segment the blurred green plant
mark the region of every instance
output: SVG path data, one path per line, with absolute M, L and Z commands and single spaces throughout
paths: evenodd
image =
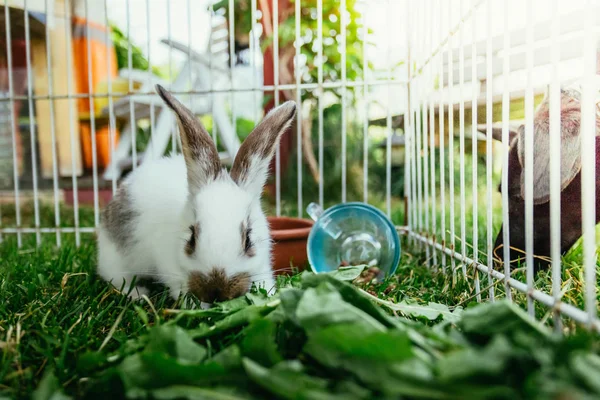
M 321 68 L 323 81 L 341 81 L 342 53 L 346 58 L 346 80 L 359 81 L 364 75 L 363 48 L 374 44 L 366 41 L 362 16 L 356 0 L 347 0 L 345 12 L 337 0 L 322 0 L 322 42 L 319 38 L 317 0 L 303 1 L 300 10 L 300 35 L 296 44 L 296 27 L 295 0 L 286 3 L 279 2 L 280 21 L 278 32 L 279 83 L 294 83 L 298 73 L 303 83 L 314 83 L 318 81 Z M 333 193 L 340 193 L 341 183 L 341 142 L 338 136 L 341 131 L 341 108 L 339 104 L 342 94 L 342 89 L 333 89 L 326 92 L 335 96 L 324 105 L 324 132 L 326 144 L 323 149 L 323 161 L 327 168 L 323 184 L 329 199 L 337 198 Z M 309 194 L 318 188 L 318 163 L 315 155 L 314 144 L 317 140 L 318 115 L 317 111 L 319 96 L 325 102 L 324 94 L 317 90 L 303 90 L 301 94 L 303 115 L 302 135 L 304 163 L 304 193 Z M 362 182 L 362 164 L 356 163 L 362 156 L 362 129 L 355 126 L 358 122 L 347 112 L 348 134 L 348 193 L 361 198 Z M 251 4 L 249 0 L 235 1 L 233 13 L 236 42 L 241 43 L 248 40 L 248 34 L 252 28 Z M 291 200 L 297 195 L 297 168 L 296 157 L 291 156 L 284 179 L 287 183 L 281 194 L 285 198 Z M 229 19 L 229 1 L 221 0 L 213 4 L 214 11 L 224 12 Z M 274 35 L 267 31 L 260 40 L 263 51 L 272 44 Z M 297 100 L 296 90 L 283 90 L 282 94 L 283 100 Z M 350 110 L 355 103 L 354 91 L 346 90 L 346 104 Z M 299 70 L 295 69 L 296 48 L 299 44 L 301 54 L 297 61 Z M 341 20 L 342 11 L 346 13 L 346 26 L 342 27 Z M 377 161 L 375 148 L 369 150 L 372 154 L 371 161 Z M 346 46 L 342 48 L 343 31 L 345 32 Z M 367 63 L 367 69 L 372 70 L 372 63 Z M 322 60 L 317 56 L 322 48 Z
M 131 48 L 131 68 L 134 69 L 147 71 L 149 68 L 149 63 L 147 58 L 139 47 L 135 45 L 123 31 L 113 23 L 109 24 L 111 31 L 111 36 L 116 54 L 118 70 L 130 68 L 129 59 L 129 48 Z M 152 66 L 151 71 L 154 74 L 162 78 L 166 78 L 164 68 L 156 66 Z
M 341 77 L 342 50 L 341 43 L 343 29 L 341 25 L 341 8 L 338 0 L 322 0 L 323 61 L 323 81 L 339 81 Z M 317 0 L 304 0 L 301 5 L 300 30 L 301 57 L 299 61 L 301 79 L 305 83 L 318 81 L 319 66 L 322 62 L 318 58 L 319 41 L 318 26 Z M 346 0 L 347 24 L 345 28 L 346 34 L 346 80 L 353 81 L 363 76 L 363 48 L 364 32 L 362 15 L 356 6 L 358 0 Z M 289 6 L 279 10 L 279 14 L 282 18 L 278 33 L 280 66 L 286 65 L 292 62 L 296 52 L 295 43 L 296 35 L 295 4 L 296 0 L 290 0 Z M 235 2 L 234 14 L 235 36 L 240 43 L 246 41 L 252 28 L 251 1 L 247 0 L 239 0 Z M 229 19 L 229 0 L 220 0 L 213 4 L 214 10 L 222 9 Z M 273 35 L 267 35 L 260 43 L 263 50 L 272 45 Z M 308 91 L 304 99 L 312 98 L 312 93 Z M 364 45 L 370 46 L 375 44 L 367 41 Z M 373 66 L 370 61 L 367 67 L 372 70 Z M 281 81 L 286 77 L 280 76 Z M 295 76 L 291 70 L 291 77 Z M 369 28 L 368 33 L 373 33 Z
M 327 128 L 323 130 L 323 162 L 324 176 L 323 187 L 326 206 L 341 202 L 342 187 L 341 132 L 341 104 L 335 104 L 323 110 L 323 125 Z M 346 167 L 347 171 L 346 188 L 348 201 L 362 201 L 364 193 L 363 187 L 364 181 L 363 127 L 359 121 L 351 119 L 347 121 Z M 377 147 L 378 142 L 371 140 L 368 147 L 368 179 L 369 201 L 376 201 L 382 200 L 385 193 L 385 153 Z M 289 202 L 295 202 L 298 195 L 298 180 L 297 148 L 294 148 L 286 174 L 281 177 L 281 191 L 282 197 Z M 311 201 L 318 201 L 319 187 L 318 181 L 313 178 L 307 165 L 302 162 L 302 194 L 305 204 Z M 311 140 L 316 143 L 318 139 L 318 118 L 313 118 L 311 122 Z M 394 185 L 402 174 L 394 173 Z

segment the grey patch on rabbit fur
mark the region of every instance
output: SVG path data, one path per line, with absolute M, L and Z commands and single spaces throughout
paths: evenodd
M 134 236 L 132 231 L 135 225 L 134 222 L 140 213 L 133 208 L 132 203 L 127 185 L 123 184 L 118 189 L 114 197 L 105 208 L 102 215 L 102 222 L 111 239 L 121 251 L 126 250 L 135 244 Z

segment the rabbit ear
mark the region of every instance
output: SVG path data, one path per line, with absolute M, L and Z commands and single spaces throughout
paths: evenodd
M 156 89 L 161 98 L 172 111 L 176 114 L 180 130 L 182 145 L 182 150 L 187 168 L 188 190 L 192 196 L 196 194 L 202 186 L 215 179 L 221 170 L 221 165 L 218 152 L 211 137 L 196 116 L 170 93 L 160 85 L 156 85 Z
M 290 126 L 296 114 L 296 102 L 289 101 L 270 111 L 260 123 L 255 128 L 242 144 L 239 149 L 232 166 L 230 174 L 231 178 L 242 188 L 256 196 L 260 196 L 267 178 L 269 165 L 272 158 L 275 152 L 281 136 Z
M 580 98 L 578 92 L 571 90 L 561 90 L 561 127 L 560 131 L 561 141 L 560 167 L 561 191 L 567 187 L 579 172 L 581 168 L 580 143 L 580 127 L 581 113 Z M 533 172 L 534 178 L 534 204 L 541 204 L 549 201 L 550 193 L 550 161 L 556 162 L 550 154 L 549 109 L 548 99 L 545 99 L 538 109 L 534 118 Z M 523 168 L 525 158 L 524 145 L 525 135 L 524 130 L 519 133 L 518 143 L 519 151 L 519 162 Z M 521 195 L 524 199 L 525 188 L 524 179 L 524 168 L 521 172 Z

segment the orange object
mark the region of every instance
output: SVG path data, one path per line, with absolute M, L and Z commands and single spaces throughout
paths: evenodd
M 76 90 L 78 94 L 87 96 L 78 100 L 78 110 L 81 115 L 92 113 L 96 114 L 96 154 L 98 168 L 103 168 L 107 166 L 111 158 L 110 137 L 110 127 L 107 121 L 95 113 L 100 112 L 94 105 L 99 102 L 93 101 L 91 108 L 89 96 L 93 93 L 97 95 L 108 95 L 108 88 L 105 83 L 109 78 L 115 80 L 118 75 L 118 68 L 115 49 L 111 39 L 110 27 L 86 20 L 80 17 L 73 17 L 73 34 L 72 38 L 74 54 L 74 67 Z M 80 134 L 83 158 L 85 169 L 93 168 L 91 128 L 89 120 L 82 120 L 80 126 Z M 119 131 L 115 130 L 112 140 L 114 150 L 119 137 Z M 96 88 L 106 88 L 101 92 L 96 92 Z
M 111 131 L 107 120 L 105 123 L 100 120 L 96 120 L 96 146 L 97 168 L 105 168 L 109 163 L 112 155 L 111 146 Z M 80 121 L 82 151 L 84 166 L 87 170 L 93 167 L 91 126 L 89 121 Z M 112 149 L 116 149 L 119 137 L 119 132 L 117 129 L 114 133 L 112 140 Z
M 72 38 L 74 54 L 74 70 L 76 78 L 77 93 L 90 95 L 99 84 L 105 81 L 109 78 L 116 78 L 118 74 L 118 68 L 115 49 L 111 37 L 110 27 L 95 23 L 79 17 L 73 17 L 73 34 Z M 89 97 L 78 99 L 79 113 L 90 112 L 90 102 Z M 97 94 L 108 94 L 106 93 L 95 93 Z M 87 58 L 89 54 L 92 58 Z

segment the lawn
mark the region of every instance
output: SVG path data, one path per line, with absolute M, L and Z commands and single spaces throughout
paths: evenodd
M 81 246 L 75 247 L 73 234 L 61 234 L 61 248 L 55 247 L 55 234 L 44 234 L 42 244 L 36 249 L 34 235 L 23 235 L 24 245 L 18 249 L 14 235 L 6 235 L 0 247 L 0 295 L 5 300 L 0 306 L 0 396 L 11 398 L 69 398 L 188 398 L 231 399 L 254 398 L 466 398 L 552 398 L 567 393 L 574 398 L 597 398 L 600 394 L 600 339 L 563 318 L 567 338 L 561 339 L 552 334 L 551 310 L 536 304 L 536 316 L 542 323 L 531 323 L 522 310 L 503 301 L 477 306 L 473 268 L 467 268 L 468 279 L 442 272 L 423 249 L 403 239 L 402 259 L 396 275 L 379 284 L 353 270 L 338 278 L 308 274 L 279 279 L 281 289 L 276 298 L 266 299 L 260 292 L 225 304 L 211 311 L 176 312 L 181 305 L 168 297 L 161 287 L 156 287 L 151 297 L 140 303 L 132 303 L 95 275 L 96 251 L 93 234 L 81 234 Z M 567 302 L 583 307 L 582 267 L 571 261 L 563 271 L 563 293 Z M 483 301 L 492 286 L 498 299 L 504 297 L 502 282 L 489 282 L 480 274 Z M 53 226 L 55 221 L 52 206 L 41 205 L 42 226 Z M 82 207 L 79 216 L 81 226 L 94 226 L 94 210 Z M 479 210 L 479 251 L 485 250 L 485 210 Z M 61 207 L 61 226 L 73 226 L 73 209 Z M 550 274 L 537 275 L 535 287 L 550 292 Z M 2 222 L 6 226 L 14 223 L 14 210 L 3 206 Z M 32 206 L 23 205 L 23 225 L 32 226 Z M 472 216 L 467 215 L 466 243 L 472 243 Z M 392 217 L 397 224 L 403 221 L 402 206 L 396 205 Z M 513 292 L 515 303 L 526 305 L 526 297 Z M 514 275 L 524 280 L 524 271 L 516 271 Z M 300 316 L 312 309 L 317 314 Z M 283 204 L 286 211 L 294 206 Z
M 600 358 L 595 355 L 600 349 L 600 341 L 581 330 L 565 339 L 556 338 L 541 324 L 531 323 L 519 309 L 502 302 L 476 307 L 474 288 L 462 279 L 454 283 L 449 275 L 431 271 L 420 253 L 406 251 L 396 276 L 379 285 L 351 270 L 343 279 L 357 278 L 353 284 L 321 275 L 306 274 L 280 280 L 280 296 L 268 300 L 260 293 L 226 303 L 211 311 L 175 312 L 179 305 L 157 287 L 152 296 L 142 303 L 133 304 L 95 276 L 95 247 L 92 236 L 85 236 L 79 249 L 67 238 L 59 250 L 48 240 L 39 248 L 18 249 L 14 240 L 7 240 L 0 248 L 2 271 L 0 317 L 2 360 L 0 364 L 0 394 L 9 398 L 29 398 L 35 389 L 37 398 L 105 398 L 109 396 L 121 398 L 210 398 L 214 399 L 281 398 L 427 398 L 483 398 L 543 398 L 560 393 L 600 396 Z M 387 302 L 383 305 L 367 300 L 368 292 Z

